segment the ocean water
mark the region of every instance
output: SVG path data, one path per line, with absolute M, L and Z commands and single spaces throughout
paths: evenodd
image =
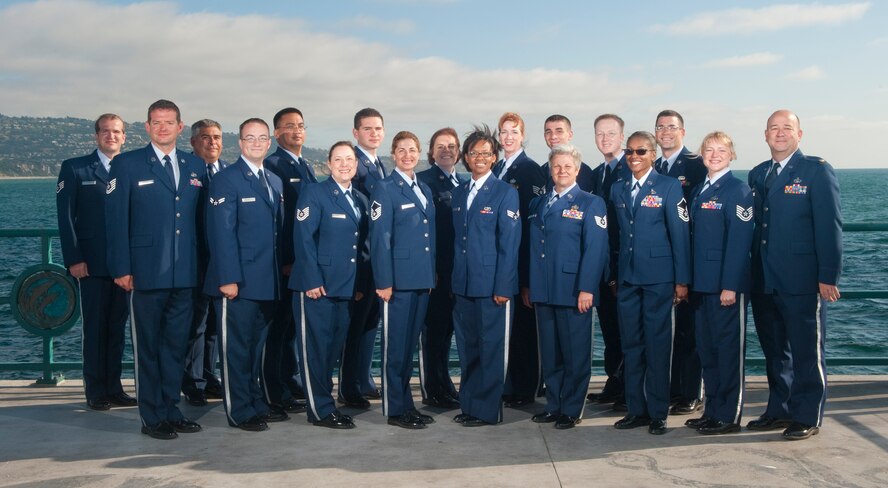
M 826 339 L 827 357 L 888 357 L 888 299 L 843 300 L 829 306 Z M 0 228 L 56 228 L 55 179 L 0 179 Z M 859 232 L 844 234 L 844 270 L 840 285 L 840 290 L 888 290 L 888 233 Z M 888 222 L 888 209 L 882 197 L 884 181 L 888 181 L 888 170 L 841 170 L 837 172 L 841 187 L 844 222 Z M 0 307 L 0 363 L 41 361 L 42 341 L 22 328 L 13 320 L 7 304 Z M 0 297 L 9 295 L 13 282 L 23 269 L 39 262 L 39 238 L 0 238 Z M 80 361 L 80 325 L 77 324 L 65 334 L 55 339 L 55 361 Z M 862 366 L 830 367 L 829 372 L 839 374 L 857 374 L 888 373 L 888 367 Z M 748 357 L 762 357 L 750 310 L 747 337 Z M 36 372 L 0 372 L 0 379 L 37 378 Z M 597 326 L 593 350 L 595 359 L 600 359 L 603 347 Z M 59 241 L 53 240 L 53 261 L 61 263 Z M 762 368 L 748 367 L 748 374 L 763 374 Z M 65 371 L 65 376 L 78 377 L 79 371 Z M 129 344 L 124 359 L 132 360 Z M 738 177 L 745 179 L 745 171 L 738 171 Z M 599 367 L 593 374 L 604 374 Z M 455 347 L 452 353 L 456 360 Z

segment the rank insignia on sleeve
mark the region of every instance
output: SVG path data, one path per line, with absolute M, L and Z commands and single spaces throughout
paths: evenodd
M 599 216 L 595 216 L 595 221 L 598 226 L 604 229 L 608 228 L 607 227 L 607 216 L 605 215 L 600 217 Z
M 297 209 L 296 218 L 299 221 L 303 221 L 307 219 L 309 217 L 310 213 L 310 207 L 306 207 L 303 209 Z
M 748 222 L 752 219 L 753 215 L 753 207 L 744 208 L 738 204 L 736 207 L 736 212 L 737 216 L 741 221 Z
M 60 181 L 57 186 L 57 194 L 61 192 L 64 187 L 64 181 Z
M 507 210 L 506 213 L 507 217 L 508 217 L 514 220 L 518 220 L 520 217 L 519 211 L 518 210 L 514 211 L 510 210 Z M 484 213 L 483 210 L 482 213 Z M 488 208 L 490 207 L 485 207 Z
M 216 200 L 215 200 L 212 198 L 209 199 L 210 203 L 214 206 L 220 205 L 221 204 L 225 202 L 225 197 L 223 197 Z
M 533 185 L 532 188 L 534 194 L 540 196 L 540 195 L 544 195 L 546 193 L 546 189 L 545 186 L 540 187 L 538 186 Z
M 371 220 L 376 221 L 381 217 L 382 213 L 382 205 L 378 202 L 374 200 L 370 206 L 370 214 Z
M 573 208 L 563 210 L 562 217 L 573 219 L 582 220 L 583 218 L 584 212 L 580 211 L 575 207 L 571 207 Z
M 689 222 L 689 214 L 686 201 L 683 197 L 677 205 L 678 215 L 681 220 L 685 222 Z
M 116 178 L 113 178 L 109 183 L 106 190 L 106 194 L 111 194 L 116 188 L 117 183 Z

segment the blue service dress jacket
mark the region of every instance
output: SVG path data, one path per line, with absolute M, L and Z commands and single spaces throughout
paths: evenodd
M 378 289 L 393 288 L 397 290 L 418 290 L 435 288 L 435 256 L 436 248 L 435 225 L 436 213 L 431 191 L 426 184 L 419 181 L 418 185 L 426 199 L 425 208 L 407 180 L 394 170 L 390 175 L 376 185 L 372 193 L 370 208 L 370 241 L 371 259 L 375 285 Z
M 98 157 L 98 149 L 88 155 L 63 161 L 57 184 L 57 217 L 64 265 L 68 267 L 82 262 L 86 262 L 90 276 L 108 276 L 105 204 L 107 187 L 110 176 Z
M 436 251 L 436 269 L 438 274 L 436 287 L 446 285 L 446 291 L 450 293 L 450 282 L 453 266 L 454 245 L 453 204 L 453 193 L 456 188 L 439 168 L 434 166 L 417 174 L 417 179 L 428 185 L 433 194 L 434 204 L 436 208 L 435 215 Z M 464 183 L 468 180 L 464 174 L 457 174 L 459 185 Z
M 531 200 L 537 196 L 546 193 L 547 176 L 539 165 L 522 150 L 504 174 L 500 174 L 500 180 L 513 186 L 518 192 L 521 216 L 521 229 L 522 233 L 519 251 L 518 272 L 519 284 L 522 288 L 528 286 L 529 266 L 529 244 L 527 240 L 529 233 L 526 218 Z
M 842 226 L 839 185 L 832 166 L 821 158 L 808 156 L 797 150 L 773 182 L 769 191 L 765 191 L 765 180 L 773 162 L 769 160 L 758 164 L 748 175 L 749 186 L 753 189 L 756 223 L 753 239 L 753 263 L 761 263 L 761 267 L 753 265 L 753 292 L 778 291 L 794 295 L 820 292 L 818 282 L 836 286 L 840 277 L 842 264 Z
M 297 268 L 289 277 L 289 288 L 298 291 L 305 291 L 324 286 L 327 297 L 351 299 L 359 285 L 369 279 L 369 270 L 365 262 L 368 230 L 367 215 L 368 203 L 365 197 L 352 186 L 352 192 L 361 211 L 357 218 L 350 203 L 334 180 L 329 178 L 322 182 L 308 185 L 304 188 L 296 208 L 293 240 Z
M 110 180 L 107 187 L 106 222 L 108 241 L 108 266 L 111 277 L 133 276 L 133 287 L 139 290 L 197 287 L 197 244 L 201 230 L 196 223 L 202 188 L 206 185 L 206 164 L 198 158 L 180 149 L 176 150 L 180 178 L 178 188 L 174 187 L 150 143 L 148 146 L 118 155 L 111 166 Z
M 635 285 L 646 285 L 662 283 L 691 284 L 691 275 L 688 206 L 678 180 L 651 171 L 644 184 L 639 190 L 633 206 L 631 193 L 632 177 L 616 181 L 611 190 L 611 200 L 619 227 L 620 245 L 618 272 L 619 282 Z
M 237 162 L 216 174 L 212 180 L 207 209 L 207 233 L 210 250 L 210 261 L 205 282 L 204 292 L 210 296 L 221 297 L 220 286 L 233 283 L 238 284 L 238 297 L 256 301 L 277 299 L 280 295 L 279 268 L 283 213 L 283 189 L 281 180 L 271 172 L 264 170 L 272 194 L 245 161 L 241 157 Z
M 691 207 L 691 226 L 693 269 L 692 291 L 715 294 L 725 290 L 746 294 L 750 291 L 751 281 L 750 250 L 754 225 L 752 203 L 753 199 L 751 189 L 729 171 L 702 192 L 702 183 L 693 190 L 694 197 Z
M 454 265 L 452 277 L 452 289 L 455 294 L 473 298 L 498 296 L 511 297 L 518 293 L 518 276 L 517 272 L 518 250 L 521 238 L 521 228 L 518 192 L 510 185 L 490 175 L 477 193 L 470 208 L 465 208 L 471 182 L 463 184 L 453 191 L 453 219 L 455 231 L 454 250 Z
M 378 170 L 375 165 L 362 150 L 355 146 L 354 148 L 357 158 L 357 165 L 356 174 L 352 181 L 353 187 L 369 198 L 376 184 L 384 178 L 387 174 L 384 168 L 383 170 L 384 175 L 380 175 Z
M 666 175 L 676 179 L 680 182 L 686 199 L 690 202 L 691 198 L 692 192 L 697 186 L 705 180 L 707 172 L 701 156 L 692 152 L 685 147 L 683 147 L 674 163 L 672 165 L 668 172 L 664 173 Z
M 282 148 L 278 147 L 276 151 L 264 159 L 263 166 L 279 177 L 283 184 L 284 198 L 284 212 L 283 235 L 288 237 L 284 238 L 282 244 L 282 265 L 292 264 L 294 260 L 293 242 L 288 236 L 292 236 L 295 210 L 302 188 L 306 185 L 318 181 L 311 166 L 303 158 L 302 162 L 296 160 Z
M 588 193 L 576 186 L 547 209 L 548 195 L 539 196 L 531 202 L 528 218 L 530 230 L 530 301 L 560 306 L 576 307 L 579 291 L 592 293 L 597 303 L 599 285 L 607 268 L 608 256 L 607 209 L 603 199 Z

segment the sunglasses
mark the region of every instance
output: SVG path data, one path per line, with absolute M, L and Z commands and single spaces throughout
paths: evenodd
M 624 150 L 627 156 L 630 156 L 634 154 L 632 153 L 642 156 L 646 155 L 649 151 L 653 151 L 652 150 L 644 148 L 638 149 L 633 149 L 627 148 Z

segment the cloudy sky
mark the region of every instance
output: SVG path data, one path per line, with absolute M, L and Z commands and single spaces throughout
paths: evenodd
M 885 166 L 884 149 L 873 150 L 888 131 L 888 43 L 886 3 L 825 0 L 805 3 L 681 1 L 655 2 L 392 0 L 245 2 L 239 0 L 142 2 L 120 0 L 0 1 L 0 114 L 13 115 L 94 117 L 103 112 L 117 112 L 129 121 L 144 120 L 146 107 L 159 97 L 177 101 L 187 124 L 204 117 L 218 119 L 229 132 L 248 116 L 270 119 L 279 107 L 296 106 L 306 114 L 309 147 L 327 147 L 337 140 L 351 138 L 352 115 L 361 107 L 374 106 L 384 114 L 389 138 L 400 130 L 412 130 L 424 141 L 439 127 L 450 125 L 463 134 L 475 123 L 495 124 L 502 111 L 519 111 L 527 122 L 527 151 L 537 161 L 546 158 L 542 122 L 551 113 L 563 113 L 573 120 L 576 144 L 593 166 L 601 158 L 594 145 L 592 121 L 599 113 L 614 112 L 626 119 L 626 132 L 652 129 L 657 111 L 668 107 L 683 113 L 687 130 L 686 144 L 694 151 L 705 133 L 720 128 L 734 137 L 740 157 L 734 166 L 747 169 L 770 156 L 762 136 L 766 119 L 777 108 L 790 108 L 799 114 L 804 132 L 802 147 L 805 153 L 822 156 L 838 168 Z

